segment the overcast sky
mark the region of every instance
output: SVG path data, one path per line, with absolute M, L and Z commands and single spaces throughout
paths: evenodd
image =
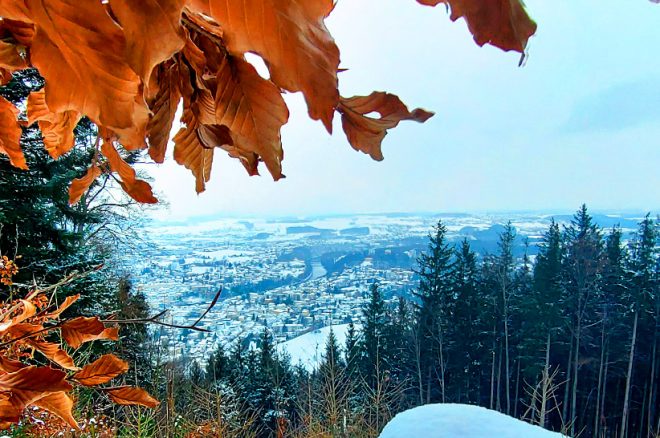
M 287 96 L 292 118 L 283 131 L 285 180 L 275 183 L 263 167 L 261 177 L 248 177 L 239 163 L 218 150 L 208 191 L 197 197 L 192 175 L 171 160 L 163 166 L 149 166 L 156 187 L 170 207 L 157 216 L 178 219 L 202 215 L 299 215 L 337 213 L 436 211 L 575 210 L 583 201 L 595 209 L 629 209 L 658 210 L 660 203 L 660 6 L 645 0 L 526 1 L 529 11 L 540 27 L 529 45 L 529 57 L 524 67 L 518 67 L 519 54 L 474 45 L 463 19 L 452 24 L 442 6 L 434 9 L 418 5 L 414 0 L 341 0 L 327 23 L 342 52 L 341 93 L 348 96 L 382 90 L 397 94 L 411 107 L 423 107 L 437 114 L 425 124 L 403 123 L 386 137 L 383 148 L 386 161 L 378 163 L 349 147 L 337 116 L 334 136 L 328 136 L 320 122 L 309 121 L 301 96 Z

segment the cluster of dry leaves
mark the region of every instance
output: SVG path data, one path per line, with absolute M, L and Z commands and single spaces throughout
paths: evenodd
M 275 180 L 281 178 L 283 154 L 280 132 L 290 115 L 281 93 L 303 92 L 310 118 L 321 121 L 330 133 L 336 112 L 352 147 L 381 161 L 381 143 L 387 131 L 403 120 L 426 121 L 433 114 L 420 109 L 411 111 L 394 95 L 382 92 L 351 98 L 341 97 L 338 86 L 340 52 L 324 22 L 335 6 L 333 0 L 87 0 L 1 0 L 0 7 L 0 85 L 8 83 L 14 71 L 35 66 L 46 80 L 45 88 L 29 96 L 26 120 L 21 120 L 18 108 L 0 97 L 0 153 L 7 154 L 16 167 L 27 167 L 20 145 L 21 124 L 38 123 L 47 150 L 55 159 L 73 148 L 73 128 L 84 115 L 99 127 L 98 152 L 85 175 L 71 184 L 70 200 L 74 203 L 103 171 L 115 173 L 127 193 L 141 202 L 156 202 L 149 184 L 136 178 L 134 170 L 119 156 L 118 146 L 131 150 L 146 148 L 154 162 L 163 162 L 179 102 L 183 101 L 182 127 L 174 137 L 174 159 L 194 173 L 197 192 L 203 191 L 210 177 L 215 147 L 240 160 L 250 175 L 255 175 L 262 161 Z M 536 26 L 528 16 L 520 0 L 416 0 L 425 6 L 448 5 L 453 20 L 464 17 L 478 45 L 489 43 L 505 50 L 523 51 Z M 246 53 L 255 53 L 265 61 L 271 77 L 263 78 L 245 58 Z
M 129 370 L 129 364 L 112 354 L 107 354 L 80 368 L 62 345 L 66 344 L 70 350 L 75 351 L 85 343 L 97 340 L 118 340 L 118 326 L 109 326 L 97 317 L 61 318 L 62 313 L 78 299 L 79 295 L 67 297 L 59 306 L 50 305 L 51 298 L 37 290 L 32 292 L 25 298 L 0 306 L 0 429 L 5 429 L 18 422 L 27 407 L 34 406 L 44 409 L 59 417 L 72 427 L 79 428 L 72 414 L 73 400 L 70 395 L 75 385 L 96 388 L 106 394 L 114 402 L 121 405 L 141 405 L 153 408 L 160 403 L 142 389 L 129 386 L 102 386 Z M 33 363 L 37 352 L 48 362 L 47 366 L 28 365 Z

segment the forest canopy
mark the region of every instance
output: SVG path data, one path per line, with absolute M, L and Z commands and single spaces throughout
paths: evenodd
M 149 184 L 139 179 L 131 166 L 123 160 L 121 151 L 146 149 L 155 163 L 163 163 L 177 112 L 182 101 L 181 128 L 174 137 L 174 160 L 194 173 L 197 193 L 202 192 L 210 178 L 215 148 L 221 148 L 242 163 L 249 175 L 258 175 L 261 161 L 275 180 L 283 178 L 281 129 L 290 117 L 282 93 L 301 92 L 304 96 L 310 118 L 321 122 L 330 134 L 335 113 L 339 113 L 344 131 L 351 146 L 377 160 L 383 160 L 381 144 L 388 131 L 404 120 L 425 121 L 434 114 L 422 109 L 410 110 L 396 95 L 378 91 L 364 96 L 342 97 L 339 90 L 340 52 L 324 22 L 336 6 L 332 0 L 253 0 L 238 2 L 215 0 L 150 0 L 139 2 L 116 0 L 77 2 L 70 0 L 4 0 L 0 6 L 0 85 L 8 84 L 14 72 L 35 67 L 45 80 L 45 86 L 29 96 L 25 110 L 0 97 L 0 150 L 17 168 L 27 168 L 21 145 L 22 126 L 38 123 L 47 152 L 55 159 L 68 153 L 74 146 L 73 131 L 82 118 L 89 118 L 98 128 L 96 151 L 85 175 L 71 182 L 69 201 L 74 204 L 102 173 L 114 174 L 125 191 L 138 202 L 157 203 Z M 521 0 L 417 0 L 425 6 L 447 5 L 453 21 L 463 17 L 476 43 L 524 53 L 529 37 L 535 33 L 536 25 L 527 14 Z M 248 53 L 259 54 L 268 68 L 270 78 L 263 78 L 244 56 Z

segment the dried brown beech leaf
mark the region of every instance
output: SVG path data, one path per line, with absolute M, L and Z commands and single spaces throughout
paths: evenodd
M 158 91 L 153 99 L 149 101 L 149 107 L 153 114 L 147 127 L 149 143 L 149 154 L 154 161 L 163 164 L 175 116 L 181 96 L 178 85 L 179 81 L 179 70 L 178 65 L 172 63 L 161 65 L 158 69 L 156 75 L 159 86 Z
M 0 376 L 0 390 L 11 391 L 11 396 L 10 401 L 14 407 L 20 410 L 31 403 L 49 393 L 63 391 L 68 392 L 73 388 L 66 380 L 66 373 L 49 367 L 39 367 L 29 366 L 12 373 L 5 374 Z
M 254 67 L 242 59 L 226 56 L 220 64 L 217 73 L 217 88 L 215 99 L 216 122 L 229 128 L 235 147 L 239 150 L 243 150 L 257 155 L 263 160 L 274 179 L 278 181 L 282 176 L 282 165 L 283 153 L 280 132 L 283 125 L 288 121 L 289 113 L 286 105 L 277 87 L 271 82 L 262 78 L 257 72 Z
M 31 22 L 30 14 L 27 8 L 24 0 L 2 0 L 0 3 L 0 17 L 3 17 L 3 19 L 9 19 L 23 21 L 27 22 Z
M 80 293 L 75 295 L 67 296 L 63 302 L 58 307 L 55 311 L 46 314 L 46 317 L 53 319 L 58 317 L 67 309 L 73 304 L 80 298 Z
M 107 158 L 111 169 L 119 175 L 121 179 L 121 185 L 125 192 L 138 202 L 147 203 L 156 203 L 157 199 L 153 195 L 152 188 L 147 182 L 137 179 L 135 170 L 123 159 L 111 142 L 105 141 L 101 147 L 102 154 Z
M 61 326 L 61 332 L 63 340 L 71 347 L 75 349 L 79 348 L 83 343 L 100 339 L 106 339 L 103 334 L 105 327 L 98 317 L 78 317 L 65 322 Z
M 1 324 L 0 322 L 0 333 L 4 332 L 13 326 L 21 323 L 36 314 L 36 307 L 30 301 L 21 299 L 18 303 L 9 310 L 4 316 Z M 20 313 L 19 313 L 13 317 L 9 318 L 14 311 L 20 309 Z
M 69 191 L 69 203 L 73 205 L 79 201 L 83 195 L 90 187 L 93 183 L 101 174 L 101 169 L 95 164 L 91 166 L 83 177 L 73 180 L 70 186 Z
M 48 359 L 54 363 L 65 369 L 75 371 L 80 369 L 75 365 L 73 360 L 70 355 L 57 344 L 44 341 L 39 341 L 32 339 L 28 339 L 26 342 L 44 355 Z
M 22 413 L 22 409 L 17 408 L 11 401 L 11 393 L 6 392 L 4 393 L 0 393 L 0 429 L 4 430 L 8 428 L 13 424 L 18 422 Z
M 28 99 L 28 123 L 31 124 L 38 120 L 39 127 L 42 133 L 44 145 L 49 154 L 56 159 L 70 151 L 75 146 L 74 130 L 81 118 L 81 114 L 75 111 L 67 111 L 60 113 L 52 113 L 48 108 L 46 102 L 44 89 L 31 93 Z
M 199 125 L 191 109 L 185 110 L 182 119 L 186 126 L 180 129 L 173 139 L 175 146 L 173 155 L 176 162 L 184 166 L 192 172 L 195 178 L 196 184 L 196 192 L 201 194 L 205 189 L 205 185 L 210 179 L 210 175 L 212 168 L 214 149 L 205 147 L 201 141 L 197 133 L 197 129 Z
M 126 50 L 126 40 L 123 31 L 108 14 L 102 2 L 69 0 L 26 0 L 30 15 L 36 26 L 36 32 L 31 49 L 31 61 L 46 80 L 45 92 L 47 105 L 54 112 L 73 110 L 86 115 L 91 119 L 107 128 L 115 130 L 132 129 L 138 126 L 136 114 L 143 103 L 139 98 L 140 79 L 124 58 Z
M 227 48 L 234 55 L 242 57 L 245 52 L 255 52 L 265 60 L 270 69 L 272 81 L 280 87 L 293 92 L 302 91 L 307 102 L 310 118 L 323 121 L 327 130 L 331 133 L 334 110 L 339 100 L 337 72 L 339 65 L 339 50 L 324 23 L 324 19 L 329 15 L 334 6 L 333 0 L 246 0 L 242 1 L 222 0 L 209 0 L 210 14 L 222 27 Z
M 27 169 L 27 165 L 22 151 L 20 147 L 20 140 L 22 132 L 21 128 L 17 120 L 19 112 L 17 108 L 12 103 L 0 96 L 0 153 L 8 156 L 12 165 L 22 169 Z
M 4 42 L 0 40 L 0 67 L 9 71 L 13 71 L 23 69 L 27 67 L 26 61 L 21 56 L 19 50 L 17 46 L 13 44 Z
M 32 404 L 47 410 L 53 414 L 58 416 L 70 426 L 76 429 L 79 428 L 78 424 L 72 415 L 73 401 L 65 392 L 60 391 L 49 394 L 33 402 Z
M 34 36 L 35 30 L 33 24 L 4 18 L 0 24 L 0 30 L 4 29 L 10 33 L 14 38 L 17 42 L 25 46 L 31 45 Z
M 465 17 L 469 30 L 473 35 L 476 43 L 481 46 L 489 44 L 506 51 L 513 50 L 523 53 L 530 37 L 536 32 L 537 24 L 529 17 L 521 0 L 416 0 L 422 5 L 435 6 L 440 3 L 448 3 L 451 10 L 451 19 L 455 21 L 461 17 Z
M 342 125 L 350 144 L 356 150 L 368 154 L 375 160 L 379 161 L 383 159 L 381 146 L 388 130 L 397 126 L 401 120 L 413 120 L 419 122 L 424 122 L 434 115 L 433 113 L 420 109 L 416 109 L 410 112 L 397 96 L 387 93 L 375 92 L 368 96 L 358 96 L 350 98 L 342 98 L 338 110 L 342 115 Z M 378 119 L 367 117 L 366 115 L 375 111 L 382 116 Z
M 7 373 L 15 372 L 26 366 L 23 363 L 17 360 L 13 360 L 8 358 L 4 356 L 0 356 L 0 371 Z
M 106 383 L 118 376 L 126 372 L 129 368 L 129 364 L 112 354 L 108 354 L 101 357 L 95 361 L 85 366 L 78 372 L 73 375 L 74 379 L 83 385 L 88 386 L 94 386 Z
M 142 79 L 143 84 L 149 84 L 152 72 L 157 65 L 169 59 L 183 48 L 184 42 L 181 24 L 181 17 L 185 0 L 143 0 L 138 3 L 131 0 L 111 0 L 110 7 L 123 29 L 126 40 L 126 58 L 133 69 Z M 145 23 L 150 23 L 146 27 Z
M 121 405 L 140 405 L 152 408 L 157 407 L 160 403 L 141 388 L 126 386 L 116 388 L 104 390 L 114 403 Z

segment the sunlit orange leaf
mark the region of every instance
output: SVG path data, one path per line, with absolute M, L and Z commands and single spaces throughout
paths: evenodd
M 22 408 L 18 408 L 11 400 L 11 393 L 6 392 L 4 393 L 0 393 L 0 429 L 6 429 L 15 423 L 19 421 L 21 414 Z
M 36 314 L 36 307 L 30 301 L 26 300 L 19 300 L 18 304 L 14 306 L 4 316 L 3 321 L 0 325 L 0 333 L 5 331 L 14 325 L 21 323 Z M 20 313 L 13 317 L 9 318 L 10 314 L 20 309 Z
M 253 66 L 240 58 L 232 58 L 227 56 L 221 61 L 217 75 L 217 89 L 215 97 L 216 124 L 227 126 L 230 130 L 234 145 L 237 149 L 246 151 L 258 155 L 264 162 L 275 180 L 281 178 L 282 174 L 281 162 L 283 158 L 280 130 L 288 120 L 289 114 L 287 107 L 277 87 L 271 82 L 264 79 L 258 74 Z
M 153 195 L 151 186 L 147 182 L 137 179 L 135 170 L 123 159 L 111 142 L 105 141 L 101 147 L 102 154 L 107 158 L 111 169 L 119 175 L 121 179 L 121 185 L 125 192 L 139 202 L 146 203 L 156 203 L 157 199 Z
M 96 165 L 92 165 L 83 177 L 75 179 L 72 182 L 69 189 L 69 204 L 76 204 L 80 200 L 83 195 L 90 187 L 93 183 L 102 173 L 100 168 Z
M 118 376 L 126 372 L 129 368 L 129 364 L 112 354 L 108 354 L 101 357 L 95 361 L 85 366 L 78 372 L 73 375 L 73 378 L 85 386 L 94 386 L 106 383 Z
M 50 111 L 46 103 L 44 89 L 31 93 L 28 99 L 28 105 L 27 109 L 28 117 L 28 123 L 31 124 L 37 121 L 43 136 L 44 146 L 51 156 L 56 159 L 70 151 L 75 146 L 74 130 L 81 118 L 81 114 L 75 111 L 67 111 L 60 113 L 54 113 Z
M 30 46 L 35 33 L 34 24 L 4 18 L 0 24 L 0 29 L 6 29 L 14 38 L 17 42 L 25 46 Z
M 0 3 L 0 17 L 29 22 L 31 21 L 29 12 L 25 4 L 25 0 L 2 0 Z
M 11 71 L 19 70 L 28 67 L 23 57 L 21 57 L 19 50 L 17 46 L 13 44 L 0 41 L 0 67 Z
M 31 61 L 46 80 L 45 92 L 47 105 L 54 112 L 77 111 L 110 129 L 135 128 L 137 107 L 144 104 L 138 100 L 140 83 L 139 78 L 124 58 L 126 43 L 124 33 L 107 13 L 102 2 L 69 0 L 25 0 L 37 29 L 31 48 Z
M 114 403 L 121 405 L 140 405 L 152 408 L 154 408 L 160 404 L 159 402 L 142 389 L 140 388 L 128 386 L 121 387 L 105 390 L 105 391 Z
M 158 91 L 153 99 L 149 101 L 149 107 L 153 114 L 147 127 L 149 143 L 149 154 L 154 161 L 161 164 L 164 160 L 167 147 L 169 141 L 173 123 L 181 96 L 178 85 L 179 81 L 178 72 L 178 65 L 173 63 L 161 66 L 158 70 L 156 74 L 159 86 Z
M 78 424 L 72 415 L 73 401 L 65 392 L 54 392 L 56 393 L 49 394 L 33 402 L 32 404 L 47 410 L 52 413 L 58 416 L 70 426 L 76 429 L 79 428 Z
M 69 346 L 75 349 L 79 348 L 83 343 L 99 339 L 105 329 L 104 324 L 100 321 L 98 317 L 78 317 L 62 323 L 61 330 L 62 337 Z
M 520 52 L 524 51 L 529 38 L 536 32 L 537 25 L 529 17 L 521 0 L 416 0 L 420 3 L 429 6 L 435 6 L 440 3 L 448 3 L 451 10 L 451 19 L 455 21 L 460 17 L 464 17 L 473 36 L 478 45 L 490 44 L 506 51 L 512 50 Z
M 54 363 L 65 369 L 75 371 L 80 369 L 74 364 L 74 362 L 70 355 L 57 344 L 50 342 L 28 339 L 26 342 L 44 355 L 48 359 Z
M 247 52 L 255 52 L 265 59 L 270 70 L 273 82 L 280 87 L 293 92 L 302 91 L 307 102 L 310 117 L 316 120 L 322 120 L 328 131 L 332 130 L 333 113 L 339 99 L 337 72 L 339 64 L 339 50 L 323 21 L 333 9 L 335 3 L 331 0 L 246 0 L 242 1 L 222 0 L 209 0 L 210 14 L 223 28 L 227 47 L 231 53 L 240 57 Z
M 37 367 L 31 366 L 20 369 L 16 372 L 0 375 L 0 390 L 11 391 L 11 395 L 10 402 L 18 409 L 22 409 L 29 404 L 49 393 L 63 391 L 68 392 L 73 388 L 66 380 L 66 373 L 49 367 Z
M 183 31 L 181 24 L 181 16 L 185 0 L 142 0 L 138 2 L 130 0 L 111 0 L 110 7 L 123 29 L 126 39 L 126 58 L 133 69 L 141 77 L 144 84 L 149 84 L 151 75 L 155 67 L 162 62 L 168 60 L 184 46 Z M 150 23 L 146 27 L 145 23 Z
M 434 115 L 433 113 L 420 109 L 416 109 L 410 112 L 397 96 L 387 93 L 375 92 L 368 96 L 358 96 L 350 98 L 342 98 L 338 110 L 342 115 L 342 125 L 349 141 L 354 149 L 368 154 L 374 159 L 379 161 L 383 159 L 381 144 L 387 134 L 387 130 L 396 127 L 401 120 L 413 120 L 419 122 L 424 122 Z M 365 116 L 376 111 L 381 117 L 377 119 Z
M 173 139 L 175 144 L 174 153 L 174 158 L 176 162 L 191 170 L 196 180 L 196 190 L 198 194 L 205 190 L 205 185 L 210 179 L 210 175 L 212 168 L 214 149 L 204 147 L 197 133 L 197 129 L 199 125 L 196 118 L 190 109 L 184 109 L 182 120 L 186 125 L 180 129 Z
M 5 373 L 10 373 L 15 372 L 26 366 L 23 363 L 17 360 L 13 360 L 1 355 L 0 356 L 0 370 Z
M 20 139 L 22 131 L 17 119 L 19 112 L 17 108 L 12 103 L 0 96 L 0 153 L 8 156 L 12 165 L 19 168 L 27 169 L 27 165 L 20 145 Z
M 73 304 L 80 298 L 80 294 L 74 294 L 76 295 L 67 296 L 64 301 L 60 304 L 56 310 L 47 314 L 46 316 L 53 319 L 58 317 L 67 309 Z

